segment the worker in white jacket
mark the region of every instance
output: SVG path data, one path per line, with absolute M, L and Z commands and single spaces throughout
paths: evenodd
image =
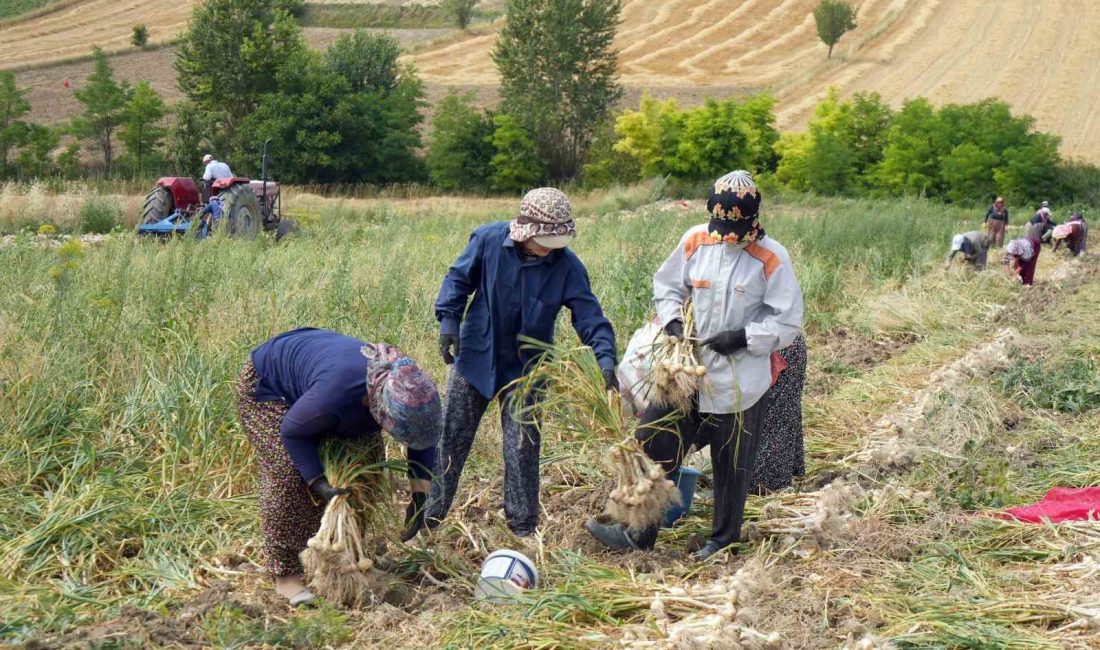
M 674 432 L 666 424 L 672 408 L 651 406 L 643 416 L 645 423 L 663 423 L 638 430 L 648 456 L 661 463 L 670 478 L 675 477 L 687 449 L 710 445 L 714 477 L 714 518 L 711 539 L 693 556 L 701 561 L 739 541 L 745 503 L 748 495 L 760 429 L 767 407 L 767 393 L 773 381 L 772 353 L 792 343 L 802 330 L 803 297 L 787 250 L 764 233 L 759 221 L 760 193 L 750 174 L 742 169 L 718 179 L 709 196 L 710 223 L 692 227 L 653 277 L 655 306 L 662 325 L 670 336 L 683 337 L 682 308 L 692 298 L 698 338 L 707 375 L 693 412 L 682 414 Z M 593 519 L 586 524 L 590 532 L 608 547 L 623 549 L 652 548 L 658 529 L 628 530 L 616 524 L 604 525 Z

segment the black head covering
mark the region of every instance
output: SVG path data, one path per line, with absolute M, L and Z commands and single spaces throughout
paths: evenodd
M 709 194 L 707 208 L 711 215 L 709 230 L 713 237 L 715 233 L 728 243 L 752 242 L 764 236 L 764 231 L 759 222 L 760 193 L 750 173 L 744 170 L 737 170 L 726 175 L 716 181 Z

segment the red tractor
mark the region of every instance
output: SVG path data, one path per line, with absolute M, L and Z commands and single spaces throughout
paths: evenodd
M 253 240 L 260 230 L 274 230 L 284 235 L 282 225 L 290 225 L 281 218 L 280 188 L 277 182 L 267 180 L 267 145 L 265 141 L 262 165 L 262 180 L 237 177 L 219 179 L 213 183 L 212 192 L 221 204 L 220 214 L 213 214 L 210 219 L 199 219 L 206 207 L 202 202 L 197 184 L 191 177 L 161 177 L 147 196 L 142 211 L 138 233 L 164 236 L 192 232 L 200 239 L 219 229 L 224 229 L 230 235 Z

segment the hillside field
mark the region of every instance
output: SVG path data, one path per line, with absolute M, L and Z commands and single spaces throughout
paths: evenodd
M 261 571 L 254 464 L 235 414 L 234 381 L 249 349 L 279 331 L 311 324 L 400 345 L 442 383 L 432 305 L 441 278 L 474 226 L 512 214 L 515 200 L 432 197 L 404 200 L 327 199 L 288 190 L 287 203 L 308 213 L 302 234 L 286 241 L 145 241 L 119 231 L 95 245 L 52 247 L 48 238 L 17 234 L 0 243 L 0 355 L 0 641 L 34 648 L 111 647 L 658 648 L 697 638 L 694 647 L 887 648 L 1096 648 L 1100 599 L 1095 576 L 1100 536 L 1096 523 L 1047 526 L 1007 522 L 989 516 L 1005 507 L 1035 501 L 1051 487 L 1100 485 L 1100 382 L 1100 276 L 1095 258 L 1072 260 L 1043 250 L 1037 287 L 1022 289 L 992 265 L 986 273 L 940 268 L 950 234 L 975 227 L 979 215 L 927 201 L 856 201 L 768 195 L 764 227 L 790 249 L 806 296 L 810 365 L 805 401 L 808 476 L 796 489 L 749 499 L 752 538 L 734 555 L 700 567 L 686 561 L 685 546 L 708 531 L 712 507 L 705 482 L 689 517 L 661 536 L 656 552 L 619 555 L 599 550 L 580 526 L 599 511 L 612 485 L 602 458 L 609 441 L 543 428 L 543 515 L 536 540 L 511 538 L 501 516 L 501 433 L 492 412 L 485 419 L 451 517 L 431 538 L 390 548 L 388 567 L 402 579 L 378 607 L 349 613 L 331 606 L 292 612 L 275 597 Z M 649 313 L 650 275 L 687 227 L 705 218 L 700 201 L 656 201 L 645 186 L 576 197 L 580 235 L 574 244 L 623 345 Z M 518 547 L 538 561 L 543 586 L 512 607 L 471 607 L 473 581 L 488 551 Z M 574 341 L 564 314 L 558 325 L 563 342 Z

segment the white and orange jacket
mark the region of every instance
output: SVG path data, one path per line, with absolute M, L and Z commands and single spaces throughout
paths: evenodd
M 711 239 L 706 223 L 691 229 L 683 236 L 676 249 L 653 276 L 654 302 L 662 326 L 681 317 L 682 306 L 690 296 L 693 300 L 697 339 L 704 339 L 726 330 L 746 329 L 748 347 L 728 357 L 702 347 L 700 353 L 708 373 L 699 397 L 699 410 L 704 413 L 723 414 L 741 412 L 753 406 L 769 389 L 772 379 L 771 353 L 790 345 L 802 330 L 803 298 L 789 255 L 785 248 L 769 236 L 748 244 L 727 244 Z

